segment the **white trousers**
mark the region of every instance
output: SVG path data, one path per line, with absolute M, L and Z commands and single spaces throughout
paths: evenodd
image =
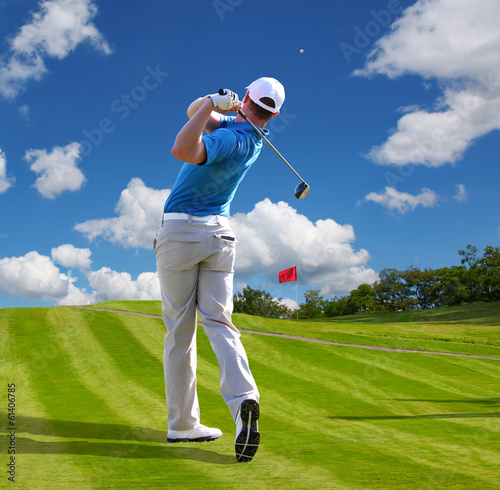
M 200 424 L 200 414 L 196 386 L 197 353 L 196 348 L 197 310 L 200 314 L 201 322 L 219 363 L 221 393 L 235 421 L 241 402 L 248 398 L 259 400 L 259 393 L 249 367 L 247 356 L 240 340 L 240 332 L 231 322 L 235 249 L 234 235 L 226 217 L 216 217 L 210 222 L 197 222 L 197 217 L 185 215 L 186 219 L 164 219 L 155 238 L 155 252 L 162 296 L 162 315 L 167 331 L 164 344 L 164 370 L 169 430 L 189 430 Z

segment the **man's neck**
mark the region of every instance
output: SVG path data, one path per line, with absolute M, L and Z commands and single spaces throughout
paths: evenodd
M 250 109 L 247 105 L 243 105 L 242 110 L 242 111 L 247 117 L 253 123 L 260 128 L 264 128 L 267 122 L 266 120 L 263 120 L 257 117 Z M 243 117 L 239 114 L 238 114 L 235 120 L 236 121 L 245 121 Z

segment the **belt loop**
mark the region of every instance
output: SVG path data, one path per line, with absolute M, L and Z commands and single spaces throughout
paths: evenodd
M 191 224 L 192 224 L 193 220 L 192 222 L 192 216 L 190 215 L 188 215 L 188 223 Z

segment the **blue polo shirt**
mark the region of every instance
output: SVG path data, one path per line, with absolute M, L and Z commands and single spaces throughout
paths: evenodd
M 180 212 L 198 216 L 214 215 L 229 216 L 230 204 L 241 181 L 258 156 L 262 147 L 262 137 L 245 121 L 235 121 L 236 117 L 221 115 L 221 123 L 220 128 L 202 137 L 207 153 L 207 159 L 205 163 L 200 165 L 184 163 L 164 207 L 164 213 Z M 268 131 L 264 129 L 264 134 L 268 135 Z

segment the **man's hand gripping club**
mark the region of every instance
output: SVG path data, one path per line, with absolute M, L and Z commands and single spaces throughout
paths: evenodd
M 228 89 L 219 89 L 218 93 L 210 95 L 214 108 L 221 110 L 216 112 L 226 113 L 227 112 L 236 112 L 241 106 L 239 99 L 237 94 Z

